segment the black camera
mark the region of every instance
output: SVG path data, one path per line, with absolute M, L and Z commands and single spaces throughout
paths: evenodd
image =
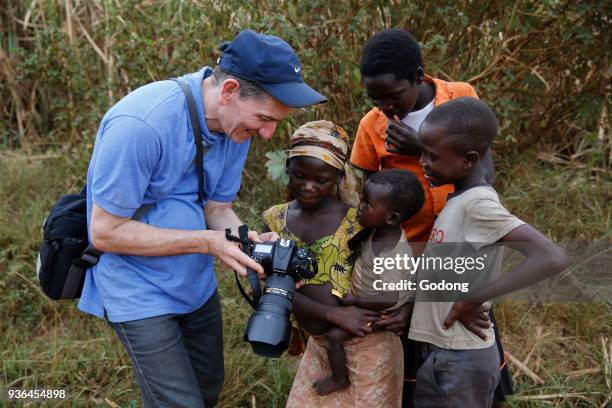
M 311 251 L 306 248 L 298 248 L 294 240 L 280 239 L 275 242 L 261 243 L 249 243 L 249 251 L 252 258 L 262 265 L 267 276 L 263 295 L 256 304 L 254 313 L 250 316 L 244 338 L 250 343 L 255 353 L 267 357 L 278 357 L 288 348 L 291 332 L 291 326 L 290 317 L 295 290 L 295 282 L 300 280 L 313 278 L 317 272 L 317 261 Z
M 288 275 L 295 281 L 313 278 L 317 272 L 317 262 L 315 257 L 309 249 L 305 248 L 299 248 L 294 240 L 284 239 L 280 239 L 274 242 L 260 243 L 249 243 L 250 249 L 250 256 L 261 265 L 268 276 L 281 275 Z

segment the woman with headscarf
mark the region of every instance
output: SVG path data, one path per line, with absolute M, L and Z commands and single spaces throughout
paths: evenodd
M 401 343 L 395 333 L 384 331 L 372 332 L 371 324 L 380 319 L 379 313 L 352 306 L 342 307 L 337 299 L 350 291 L 350 277 L 353 266 L 348 243 L 362 228 L 357 220 L 355 207 L 359 202 L 354 174 L 347 164 L 349 153 L 349 137 L 343 129 L 329 121 L 315 121 L 301 126 L 291 137 L 286 168 L 289 178 L 288 188 L 292 201 L 274 206 L 264 212 L 264 220 L 269 230 L 277 232 L 283 238 L 291 239 L 311 250 L 318 259 L 318 273 L 297 291 L 294 301 L 294 314 L 300 326 L 311 334 L 288 399 L 287 407 L 344 407 L 399 406 L 401 402 L 403 363 Z M 331 326 L 337 326 L 352 334 L 354 338 L 344 343 L 344 347 L 350 384 L 341 390 L 325 394 L 314 384 L 329 376 L 330 372 L 323 334 Z

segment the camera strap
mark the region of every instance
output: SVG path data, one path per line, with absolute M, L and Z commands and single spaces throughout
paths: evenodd
M 247 268 L 247 276 L 252 292 L 252 297 L 249 296 L 242 285 L 236 271 L 234 271 L 237 285 L 241 294 L 253 309 L 255 309 L 262 295 L 262 293 L 259 279 L 256 272 L 250 268 Z M 239 238 L 231 234 L 231 229 L 226 229 L 226 238 L 230 241 L 241 243 L 241 247 L 244 253 L 251 257 L 251 254 L 248 236 L 248 227 L 242 224 L 239 228 Z
M 196 150 L 196 171 L 198 179 L 198 198 L 203 204 L 205 196 L 205 182 L 203 162 L 204 150 L 200 124 L 194 97 L 188 85 L 182 80 L 178 78 L 169 78 L 178 84 L 185 96 L 187 103 Z

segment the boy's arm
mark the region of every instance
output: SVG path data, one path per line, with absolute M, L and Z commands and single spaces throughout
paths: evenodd
M 567 268 L 569 260 L 562 250 L 532 226 L 528 224 L 523 224 L 510 232 L 498 241 L 518 250 L 526 257 L 511 272 L 497 279 L 489 284 L 470 293 L 465 301 L 455 302 L 444 323 L 444 327 L 448 328 L 456 321 L 459 314 L 468 310 L 474 309 L 487 300 L 524 288 L 559 273 Z
M 398 302 L 399 296 L 398 292 L 385 292 L 372 296 L 356 296 L 351 294 L 347 294 L 343 297 L 339 299 L 340 303 L 344 306 L 356 306 L 368 310 L 381 311 L 387 309 L 393 306 Z
M 486 286 L 478 289 L 469 295 L 471 300 L 482 302 L 529 286 L 563 271 L 568 265 L 568 258 L 562 250 L 545 236 L 529 224 L 523 224 L 503 237 L 498 241 L 518 250 L 526 257 L 513 271 L 497 279 Z

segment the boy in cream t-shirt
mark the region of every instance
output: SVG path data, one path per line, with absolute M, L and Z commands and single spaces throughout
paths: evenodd
M 493 244 L 524 223 L 506 210 L 500 202 L 497 194 L 493 188 L 485 185 L 473 187 L 457 194 L 452 194 L 436 221 L 424 257 L 432 257 L 444 255 L 454 246 L 460 248 L 463 254 L 468 254 L 473 259 L 482 258 L 484 267 L 480 273 L 489 277 L 496 275 L 499 269 L 502 249 L 498 246 L 488 248 L 486 244 Z M 442 348 L 460 350 L 489 348 L 495 344 L 495 336 L 492 326 L 483 330 L 486 341 L 460 324 L 456 324 L 447 329 L 442 326 L 454 302 L 419 301 L 422 297 L 418 296 L 410 327 L 410 338 L 418 341 L 430 343 Z M 499 354 L 495 347 L 490 360 L 499 368 Z M 469 243 L 474 251 L 466 251 L 467 245 L 461 243 Z M 479 282 L 471 281 L 469 285 L 474 286 Z M 424 274 L 418 278 L 427 278 Z
M 489 408 L 493 402 L 493 395 L 499 379 L 499 354 L 495 345 L 495 336 L 492 328 L 484 329 L 485 340 L 465 328 L 456 318 L 457 312 L 476 308 L 495 297 L 525 287 L 562 271 L 568 264 L 563 252 L 547 238 L 531 226 L 516 218 L 503 207 L 495 190 L 485 182 L 482 160 L 498 130 L 497 119 L 487 105 L 474 98 L 462 97 L 435 108 L 426 118 L 419 131 L 419 140 L 423 151 L 420 162 L 427 180 L 434 186 L 453 183 L 455 188 L 435 223 L 425 251 L 425 258 L 431 258 L 442 252 L 440 248 L 455 246 L 454 256 L 468 247 L 476 259 L 486 259 L 486 266 L 477 281 L 472 281 L 468 293 L 457 292 L 462 300 L 455 303 L 451 298 L 432 298 L 430 293 L 418 291 L 408 338 L 419 342 L 422 364 L 417 373 L 415 407 L 478 407 Z M 500 247 L 490 245 L 497 242 L 518 249 L 526 258 L 508 274 L 493 280 L 496 271 L 499 267 Z M 434 277 L 455 280 L 461 275 L 459 268 L 434 275 L 420 269 L 417 274 L 418 279 Z

